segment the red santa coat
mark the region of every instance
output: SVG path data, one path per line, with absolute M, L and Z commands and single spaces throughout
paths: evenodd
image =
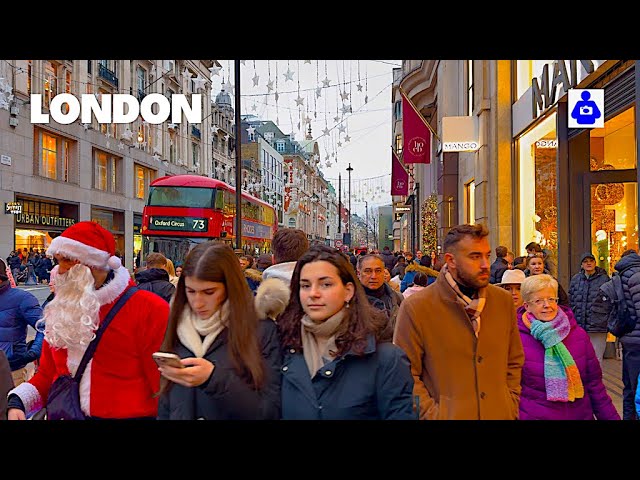
M 160 375 L 157 366 L 152 358 L 152 353 L 159 350 L 166 330 L 169 313 L 169 304 L 160 297 L 148 291 L 138 290 L 124 305 L 106 329 L 90 362 L 85 370 L 80 385 L 80 395 L 81 407 L 86 415 L 102 418 L 156 417 L 158 400 L 152 396 L 159 390 Z M 85 347 L 70 349 L 53 349 L 45 339 L 37 373 L 29 381 L 22 384 L 11 392 L 20 395 L 28 415 L 45 405 L 50 387 L 58 376 L 75 372 L 84 353 Z M 111 308 L 127 287 L 135 285 L 131 280 L 127 269 L 121 267 L 112 281 L 97 291 L 102 306 L 99 313 L 102 322 Z

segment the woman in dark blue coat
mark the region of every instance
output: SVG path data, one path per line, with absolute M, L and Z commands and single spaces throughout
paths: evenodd
M 247 285 L 236 256 L 226 244 L 219 242 L 207 242 L 198 245 L 188 255 L 173 298 L 167 330 L 161 351 L 175 353 L 180 357 L 183 368 L 160 366 L 161 383 L 158 418 L 186 420 L 201 419 L 249 419 L 278 419 L 280 415 L 280 379 L 281 353 L 275 323 L 270 320 L 259 320 L 253 304 L 254 298 Z
M 391 335 L 385 315 L 370 306 L 364 291 L 347 259 L 335 249 L 320 245 L 312 248 L 298 260 L 291 281 L 291 300 L 278 322 L 281 341 L 285 355 L 282 368 L 282 419 L 417 419 L 413 409 L 413 380 L 407 355 L 391 342 Z

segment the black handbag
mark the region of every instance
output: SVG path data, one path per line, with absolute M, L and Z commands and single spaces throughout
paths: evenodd
M 86 350 L 76 372 L 75 376 L 67 375 L 60 375 L 52 384 L 49 391 L 46 407 L 46 418 L 49 420 L 84 420 L 86 417 L 81 408 L 79 389 L 80 381 L 87 365 L 91 359 L 104 332 L 111 321 L 126 302 L 138 289 L 135 287 L 130 287 L 120 298 L 118 301 L 111 309 L 97 331 L 95 337 L 89 345 Z

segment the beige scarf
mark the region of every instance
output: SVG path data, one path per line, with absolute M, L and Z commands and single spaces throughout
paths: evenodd
M 210 317 L 206 319 L 202 319 L 195 313 L 191 309 L 188 304 L 185 305 L 177 327 L 177 335 L 182 344 L 192 352 L 196 357 L 200 358 L 204 357 L 208 349 L 221 331 L 226 327 L 229 314 L 229 303 L 227 299 L 218 310 Z
M 319 323 L 315 323 L 305 314 L 301 320 L 301 333 L 303 352 L 305 360 L 312 378 L 316 373 L 325 363 L 324 358 L 334 359 L 337 348 L 335 342 L 336 334 L 339 331 L 346 313 L 344 308 L 323 322 Z M 320 338 L 329 338 L 325 348 L 321 352 L 317 339 Z

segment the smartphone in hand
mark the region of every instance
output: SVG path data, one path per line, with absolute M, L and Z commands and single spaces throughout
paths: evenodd
M 162 352 L 156 352 L 151 355 L 158 366 L 170 366 L 176 368 L 185 368 L 183 364 L 180 362 L 180 358 L 177 354 Z

